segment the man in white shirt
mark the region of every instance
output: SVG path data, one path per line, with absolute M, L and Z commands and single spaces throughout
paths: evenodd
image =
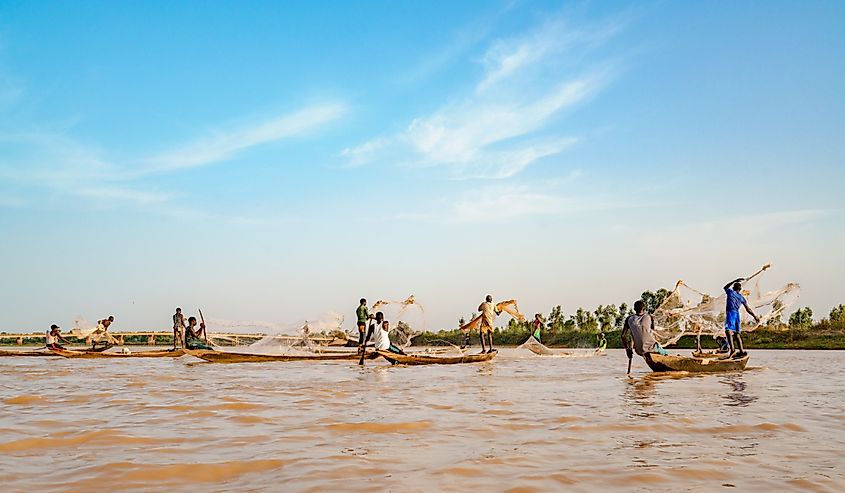
M 383 314 L 379 311 L 376 315 L 376 323 L 371 324 L 364 342 L 365 347 L 370 338 L 371 335 L 373 339 L 373 345 L 376 350 L 387 351 L 399 354 L 405 354 L 403 351 L 391 343 L 389 337 L 389 322 L 383 319 Z
M 487 334 L 489 338 L 489 349 L 485 352 L 490 353 L 495 351 L 493 347 L 493 330 L 495 317 L 501 313 L 493 303 L 493 299 L 491 295 L 487 295 L 485 301 L 479 305 L 478 310 L 481 314 L 480 329 L 480 337 L 483 354 L 485 351 L 485 334 Z
M 69 344 L 71 343 L 63 337 L 60 333 L 60 327 L 54 323 L 46 334 L 46 345 L 48 349 L 55 349 L 64 350 L 65 348 L 57 343 L 60 341 Z

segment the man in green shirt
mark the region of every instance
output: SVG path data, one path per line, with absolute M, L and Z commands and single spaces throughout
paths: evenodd
M 357 323 L 357 328 L 359 332 L 359 351 L 363 349 L 363 345 L 365 340 L 366 326 L 367 322 L 370 317 L 367 305 L 367 300 L 364 298 L 360 298 L 360 303 L 356 311 Z

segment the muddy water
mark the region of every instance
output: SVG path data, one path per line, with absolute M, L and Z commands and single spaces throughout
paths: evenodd
M 635 360 L 632 380 L 625 377 L 626 358 L 620 350 L 598 358 L 540 357 L 509 348 L 490 364 L 396 368 L 369 361 L 363 369 L 350 362 L 326 363 L 206 364 L 194 359 L 75 360 L 7 357 L 0 360 L 0 491 L 86 492 L 102 488 L 124 491 L 380 491 L 715 491 L 845 491 L 845 352 L 754 351 L 747 372 L 703 376 L 655 377 L 640 360 Z

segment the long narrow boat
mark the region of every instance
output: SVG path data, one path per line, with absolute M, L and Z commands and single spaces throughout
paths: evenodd
M 380 350 L 375 352 L 393 364 L 412 365 L 451 364 L 473 363 L 490 361 L 497 355 L 497 351 L 490 353 L 485 353 L 457 356 L 452 357 L 432 356 L 418 354 L 402 355 L 387 351 Z
M 158 350 L 123 353 L 97 352 L 90 352 L 66 350 L 53 350 L 54 353 L 67 358 L 90 359 L 97 359 L 110 358 L 114 359 L 127 358 L 149 358 L 172 357 L 180 357 L 187 353 L 183 350 L 178 349 L 174 350 Z
M 674 371 L 697 372 L 719 372 L 743 370 L 746 366 L 749 359 L 748 354 L 740 359 L 700 358 L 696 358 L 672 355 L 665 356 L 654 353 L 646 353 L 644 358 L 649 367 L 656 372 L 669 372 Z
M 44 349 L 37 349 L 35 350 L 0 350 L 0 357 L 12 356 L 29 357 L 58 357 L 58 355 L 51 351 Z
M 0 350 L 0 357 L 16 356 L 19 357 L 60 357 L 58 353 L 45 347 L 41 347 L 30 350 Z M 89 348 L 76 350 L 70 350 L 76 352 L 95 353 L 102 352 L 112 347 L 109 345 L 102 348 L 94 349 Z
M 219 363 L 280 362 L 311 361 L 340 361 L 353 360 L 357 361 L 360 357 L 360 353 L 356 352 L 331 352 L 319 354 L 307 355 L 283 355 L 240 353 L 210 350 L 186 350 L 187 354 L 191 355 L 209 362 Z M 374 352 L 368 352 L 365 359 L 376 359 L 379 355 Z

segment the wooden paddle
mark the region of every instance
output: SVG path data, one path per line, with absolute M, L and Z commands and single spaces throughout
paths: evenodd
M 207 332 L 207 328 L 205 327 L 205 323 L 203 314 L 201 309 L 199 309 L 199 312 L 203 326 L 203 331 L 205 343 L 208 344 Z
M 361 354 L 358 365 L 363 366 L 366 352 L 366 347 L 368 340 L 367 336 L 369 333 L 369 329 L 366 329 L 366 330 L 363 342 L 361 349 Z M 373 326 L 371 321 L 370 327 L 371 326 Z

